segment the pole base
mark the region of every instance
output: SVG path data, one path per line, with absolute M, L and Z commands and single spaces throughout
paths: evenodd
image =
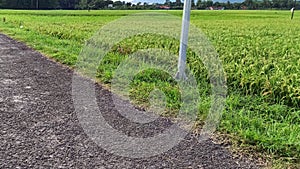
M 175 79 L 178 80 L 185 80 L 183 81 L 187 80 L 187 76 L 186 76 L 185 72 L 180 72 L 178 71 L 175 76 Z

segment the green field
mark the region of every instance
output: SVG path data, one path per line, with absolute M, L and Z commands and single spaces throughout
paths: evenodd
M 300 42 L 300 14 L 296 11 L 294 20 L 290 20 L 290 11 L 192 11 L 191 18 L 191 23 L 203 31 L 214 46 L 223 64 L 226 74 L 228 89 L 227 105 L 218 130 L 227 138 L 231 138 L 233 143 L 245 150 L 254 149 L 256 153 L 261 153 L 265 156 L 270 156 L 273 166 L 278 168 L 289 167 L 300 168 Z M 86 41 L 96 33 L 101 27 L 110 22 L 127 15 L 142 11 L 22 11 L 0 10 L 0 18 L 6 17 L 6 22 L 0 22 L 0 31 L 8 35 L 24 42 L 35 49 L 56 60 L 71 67 L 75 66 L 77 58 Z M 129 54 L 140 48 L 140 42 L 143 38 L 147 38 L 149 47 L 162 47 L 165 42 L 173 45 L 168 49 L 178 54 L 178 42 L 150 35 L 136 36 L 133 40 L 123 41 L 120 45 L 121 49 L 128 49 L 128 52 L 121 52 L 114 48 L 104 63 L 100 63 L 97 74 L 98 80 L 109 85 L 114 69 Z M 206 73 L 201 66 L 201 60 L 189 52 L 188 63 L 196 76 L 199 83 L 204 83 Z M 151 89 L 151 85 L 144 84 L 131 92 L 137 104 L 143 105 L 146 94 L 140 89 Z M 199 116 L 207 114 L 209 107 L 209 100 L 204 100 L 199 109 Z M 170 14 L 181 17 L 182 11 L 156 11 Z M 177 97 L 177 93 L 171 86 L 168 91 L 170 97 Z M 176 110 L 178 104 L 169 101 L 170 110 Z M 202 84 L 203 98 L 207 93 L 209 86 L 204 90 Z M 136 78 L 144 81 L 150 80 L 143 77 Z M 155 75 L 155 71 L 149 71 L 149 75 Z M 200 124 L 202 118 L 198 118 Z M 161 82 L 163 87 L 167 86 Z M 141 84 L 133 84 L 138 86 Z

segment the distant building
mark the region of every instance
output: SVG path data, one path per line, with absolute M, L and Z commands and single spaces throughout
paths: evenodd
M 224 10 L 226 8 L 224 7 L 216 7 L 212 6 L 205 9 L 210 10 Z
M 160 9 L 164 9 L 169 10 L 171 8 L 168 6 L 159 6 Z
M 108 8 L 113 8 L 113 4 L 108 4 Z
M 247 6 L 244 6 L 244 5 L 240 7 L 242 10 L 247 10 Z

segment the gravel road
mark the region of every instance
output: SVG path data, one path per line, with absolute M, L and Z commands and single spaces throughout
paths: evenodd
M 102 169 L 106 168 L 110 169 L 119 168 L 151 168 L 155 169 L 164 168 L 201 168 L 205 169 L 246 168 L 258 168 L 256 165 L 243 158 L 239 159 L 234 158 L 227 150 L 220 145 L 215 144 L 210 140 L 199 143 L 192 135 L 188 135 L 180 144 L 167 152 L 160 155 L 148 158 L 133 159 L 126 157 L 121 157 L 110 153 L 103 149 L 91 140 L 84 132 L 77 118 L 74 107 L 72 97 L 72 79 L 73 71 L 63 66 L 48 59 L 39 53 L 29 48 L 25 45 L 10 38 L 4 35 L 0 34 L 0 129 L 0 168 L 98 168 Z M 168 120 L 161 119 L 161 121 L 141 128 L 136 126 L 125 119 L 115 111 L 112 102 L 110 92 L 95 83 L 98 94 L 97 99 L 100 109 L 104 110 L 103 115 L 110 124 L 116 128 L 129 135 L 147 135 L 147 133 L 157 133 L 169 124 Z

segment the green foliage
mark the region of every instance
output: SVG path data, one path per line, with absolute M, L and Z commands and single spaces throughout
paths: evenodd
M 54 9 L 60 7 L 60 2 L 63 0 L 21 0 L 23 1 L 17 0 L 1 0 L 0 6 L 1 8 L 16 9 Z
M 227 103 L 227 110 L 223 117 L 224 118 L 221 125 L 224 131 L 238 135 L 242 144 L 254 145 L 258 151 L 267 150 L 270 154 L 274 154 L 279 157 L 289 159 L 291 156 L 296 162 L 299 161 L 300 141 L 299 143 L 300 135 L 299 136 L 300 128 L 300 119 L 299 121 L 300 114 L 300 110 L 296 108 L 291 108 L 287 106 L 278 104 L 272 104 L 263 101 L 263 98 L 256 96 L 243 96 L 233 92 L 228 98 Z

